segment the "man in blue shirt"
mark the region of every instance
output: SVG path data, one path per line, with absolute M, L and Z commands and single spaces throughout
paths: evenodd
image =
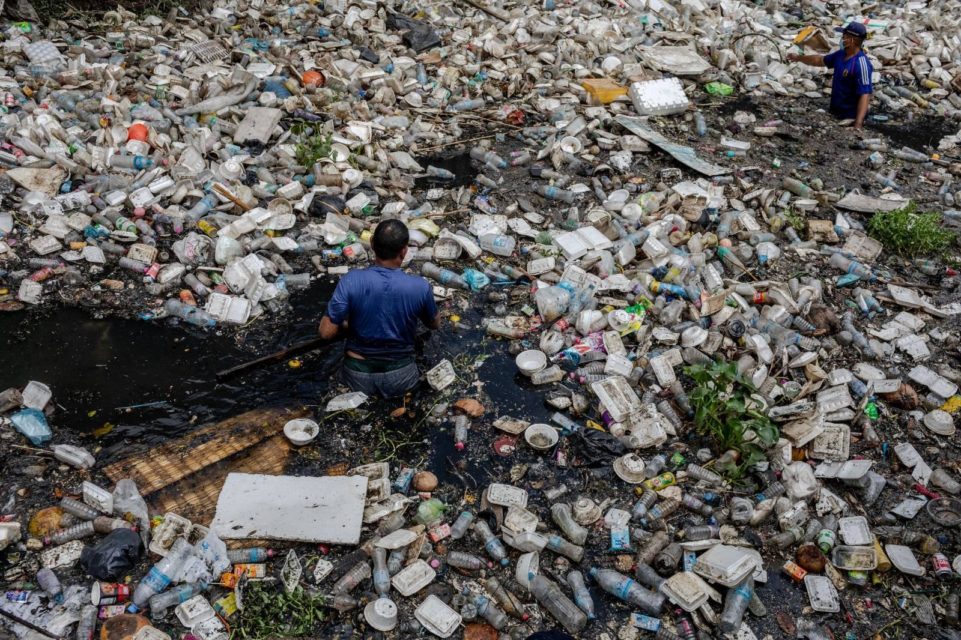
M 861 129 L 868 110 L 872 86 L 871 77 L 874 69 L 862 48 L 868 32 L 863 24 L 852 22 L 845 27 L 835 29 L 842 33 L 842 48 L 827 55 L 806 55 L 788 54 L 787 59 L 792 62 L 799 62 L 813 66 L 824 66 L 833 70 L 833 75 L 830 113 L 841 119 L 853 119 L 855 129 Z
M 319 326 L 320 338 L 331 339 L 342 334 L 347 337 L 343 374 L 344 380 L 352 390 L 389 398 L 402 395 L 417 385 L 419 374 L 414 358 L 415 335 L 418 321 L 435 330 L 440 328 L 440 318 L 429 283 L 423 278 L 405 273 L 400 269 L 408 250 L 409 231 L 400 220 L 387 220 L 378 224 L 371 239 L 371 246 L 376 256 L 374 266 L 349 272 L 340 279 Z

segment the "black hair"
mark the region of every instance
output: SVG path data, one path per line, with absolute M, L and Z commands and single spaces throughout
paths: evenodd
M 392 260 L 398 257 L 403 249 L 409 244 L 409 233 L 405 224 L 398 219 L 390 219 L 381 222 L 377 225 L 371 240 L 371 245 L 377 258 L 384 260 Z

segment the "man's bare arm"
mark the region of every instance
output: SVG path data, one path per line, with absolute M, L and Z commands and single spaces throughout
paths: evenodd
M 824 66 L 824 56 L 815 54 L 803 55 L 793 54 L 793 53 L 786 56 L 787 60 L 791 62 L 799 62 L 811 66 Z
M 438 312 L 431 321 L 428 325 L 430 329 L 435 330 L 440 330 L 441 326 L 442 320 L 441 314 Z
M 323 316 L 318 329 L 319 336 L 323 339 L 330 340 L 337 337 L 341 327 L 333 323 L 327 315 Z
M 855 129 L 861 129 L 867 114 L 870 100 L 870 94 L 864 94 L 859 97 L 857 106 L 856 117 L 854 125 Z

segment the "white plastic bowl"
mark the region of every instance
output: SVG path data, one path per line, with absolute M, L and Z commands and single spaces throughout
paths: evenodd
M 559 439 L 559 435 L 556 429 L 546 424 L 535 423 L 530 425 L 524 432 L 525 441 L 533 448 L 539 450 L 546 450 L 556 445 Z
M 315 439 L 319 433 L 319 426 L 315 421 L 308 419 L 296 419 L 287 422 L 284 427 L 284 434 L 293 445 L 300 446 L 306 445 Z
M 515 359 L 515 363 L 522 374 L 529 377 L 535 373 L 544 369 L 547 365 L 547 356 L 542 351 L 535 349 L 524 351 L 518 354 Z

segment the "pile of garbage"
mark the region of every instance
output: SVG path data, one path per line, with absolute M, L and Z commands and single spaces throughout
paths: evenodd
M 466 461 L 494 452 L 519 461 L 507 475 L 462 491 L 411 460 L 352 465 L 304 495 L 335 497 L 329 522 L 346 521 L 339 539 L 302 512 L 258 520 L 254 501 L 227 499 L 283 481 L 276 500 L 300 496 L 292 476 L 227 477 L 211 523 L 153 510 L 130 478 L 109 487 L 88 450 L 52 442 L 50 389 L 38 382 L 0 394 L 0 412 L 33 446 L 65 465 L 58 499 L 28 514 L 23 491 L 12 490 L 0 513 L 0 548 L 9 585 L 0 612 L 19 637 L 74 632 L 77 638 L 160 640 L 186 631 L 202 640 L 308 635 L 323 627 L 414 636 L 518 637 L 560 625 L 575 637 L 668 638 L 764 633 L 822 639 L 852 623 L 848 603 L 884 601 L 885 614 L 855 623 L 872 633 L 903 633 L 915 623 L 958 625 L 958 597 L 942 579 L 961 572 L 959 471 L 952 446 L 958 410 L 959 276 L 943 259 L 957 255 L 956 134 L 903 144 L 927 122 L 949 135 L 960 112 L 956 2 L 922 11 L 922 3 L 831 13 L 824 3 L 658 2 L 500 7 L 479 4 L 376 6 L 335 1 L 320 4 L 218 3 L 208 12 L 139 17 L 119 9 L 96 36 L 66 20 L 6 26 L 0 232 L 4 311 L 58 302 L 147 319 L 174 317 L 198 327 L 242 326 L 265 314 L 284 315 L 290 293 L 368 262 L 370 232 L 380 219 L 401 218 L 412 232 L 406 267 L 430 279 L 447 318 L 481 307 L 483 333 L 509 343 L 523 392 L 543 393 L 550 419 L 492 413 L 470 370 L 450 360 L 432 363 L 426 380 L 435 392 L 426 423 Z M 782 59 L 788 50 L 827 51 L 833 28 L 849 18 L 866 23 L 876 85 L 872 133 L 856 138 L 818 112 L 829 75 Z M 816 615 L 777 611 L 778 632 L 770 623 L 765 587 L 786 577 Z M 283 430 L 300 452 L 321 449 L 328 436 L 309 418 Z M 312 417 L 357 410 L 367 399 L 350 393 Z M 880 229 L 881 213 L 906 221 L 900 232 Z M 908 241 L 931 214 L 938 222 L 913 244 Z M 259 536 L 285 549 L 240 545 Z

